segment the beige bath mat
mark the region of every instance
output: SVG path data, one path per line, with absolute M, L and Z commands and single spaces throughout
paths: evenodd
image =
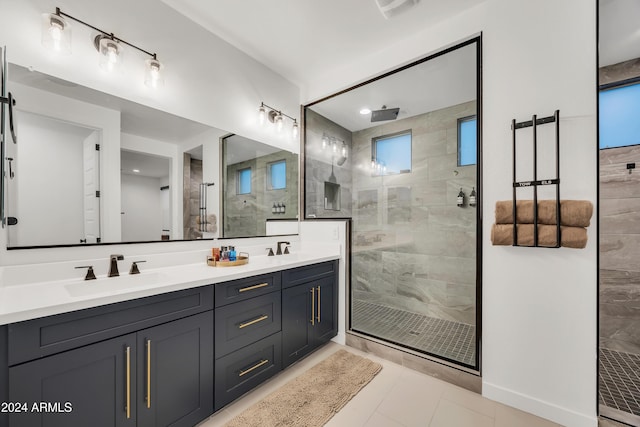
M 286 384 L 230 421 L 225 427 L 283 427 L 287 426 L 304 427 L 322 426 L 368 383 L 372 380 L 382 367 L 377 363 L 344 350 L 339 350 L 331 356 L 296 378 Z

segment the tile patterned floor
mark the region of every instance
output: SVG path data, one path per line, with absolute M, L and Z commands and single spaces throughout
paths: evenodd
M 599 396 L 600 404 L 620 410 L 629 413 L 640 416 L 640 355 L 627 353 L 601 348 L 599 352 L 600 357 L 599 362 Z
M 475 365 L 476 344 L 475 339 L 475 326 L 431 317 L 373 303 L 358 300 L 354 300 L 352 310 L 352 328 L 357 331 L 378 337 L 410 348 L 440 356 L 472 366 Z
M 342 348 L 370 359 L 382 364 L 383 368 L 378 375 L 351 400 L 327 423 L 325 427 L 560 427 L 552 422 L 485 398 L 480 395 L 369 354 L 334 343 L 330 343 L 278 374 L 249 393 L 202 422 L 198 427 L 221 427 L 243 411 L 332 354 Z M 272 427 L 263 425 L 246 427 Z

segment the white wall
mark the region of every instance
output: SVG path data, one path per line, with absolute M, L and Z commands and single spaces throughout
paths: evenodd
M 84 235 L 83 141 L 91 130 L 33 114 L 24 113 L 16 116 L 16 125 L 20 132 L 20 136 L 14 168 L 18 162 L 20 168 L 14 169 L 15 175 L 14 179 L 9 181 L 9 189 L 15 196 L 16 204 L 7 206 L 9 215 L 18 217 L 18 224 L 9 228 L 11 246 L 51 245 L 56 244 L 78 244 Z
M 119 242 L 121 232 L 120 227 L 120 113 L 114 110 L 79 101 L 19 84 L 12 84 L 11 91 L 18 100 L 16 107 L 17 112 L 16 116 L 23 112 L 29 112 L 70 124 L 93 129 L 100 131 L 101 137 L 100 164 L 101 209 L 100 218 L 102 242 Z M 11 255 L 4 256 L 4 250 L 6 246 L 5 230 L 3 228 L 0 232 L 0 256 L 0 264 Z M 39 172 L 38 179 L 44 179 L 45 175 Z
M 483 308 L 482 373 L 484 395 L 569 426 L 596 426 L 597 284 L 597 226 L 594 220 L 588 231 L 589 242 L 585 250 L 492 247 L 489 240 L 495 201 L 511 198 L 511 119 L 528 120 L 532 114 L 549 115 L 559 108 L 561 116 L 561 186 L 563 198 L 591 200 L 595 205 L 597 183 L 596 100 L 596 0 L 535 1 L 488 0 L 473 9 L 408 38 L 394 47 L 358 62 L 346 64 L 304 91 L 304 103 L 324 96 L 480 32 L 483 36 L 483 195 Z
M 166 203 L 169 207 L 167 221 L 167 228 L 171 230 L 171 239 L 182 239 L 182 213 L 183 209 L 182 200 L 182 155 L 179 144 L 157 140 L 136 135 L 121 133 L 121 149 L 138 152 L 160 157 L 168 158 L 170 161 L 169 181 L 160 185 L 169 185 L 169 190 L 166 195 Z M 123 241 L 130 241 L 124 238 L 125 234 L 123 231 Z M 155 240 L 160 237 L 156 237 L 149 240 Z
M 160 178 L 155 178 L 122 174 L 121 181 L 122 213 L 122 241 L 126 242 L 139 241 L 148 241 L 159 240 L 162 234 L 163 214 L 163 210 L 160 187 L 162 186 Z

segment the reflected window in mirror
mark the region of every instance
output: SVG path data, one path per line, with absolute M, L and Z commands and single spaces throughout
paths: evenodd
M 278 190 L 286 188 L 286 160 L 281 160 L 279 161 L 270 163 L 267 165 L 268 169 L 267 174 L 267 190 Z
M 630 85 L 620 86 L 599 91 L 599 107 L 600 111 L 599 134 L 600 148 L 610 148 L 637 145 L 640 143 L 638 136 L 640 133 L 640 122 L 638 119 L 640 112 L 640 83 Z
M 251 194 L 252 184 L 251 186 L 252 178 L 252 168 L 244 168 L 246 169 L 241 169 L 237 171 L 237 190 L 236 194 L 241 195 L 247 194 Z
M 475 115 L 458 119 L 458 166 L 462 166 L 475 165 L 477 161 L 477 119 Z

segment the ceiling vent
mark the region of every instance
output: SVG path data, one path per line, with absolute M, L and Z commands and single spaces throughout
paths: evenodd
M 420 0 L 375 0 L 378 7 L 385 19 L 389 19 L 406 10 L 416 5 Z

